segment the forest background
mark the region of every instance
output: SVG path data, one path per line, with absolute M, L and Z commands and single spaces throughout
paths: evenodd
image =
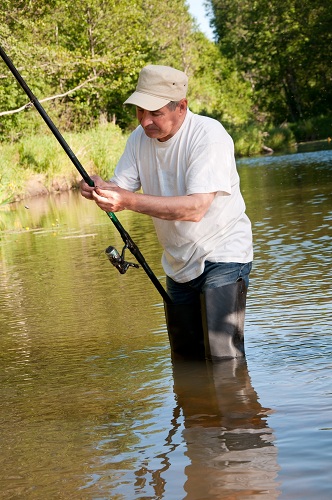
M 135 87 L 140 69 L 148 63 L 170 65 L 186 72 L 190 78 L 189 105 L 191 110 L 220 120 L 233 138 L 237 157 L 294 148 L 301 141 L 328 140 L 332 134 L 332 15 L 328 0 L 205 0 L 215 40 L 209 40 L 198 28 L 185 0 L 169 0 L 165 2 L 146 0 L 42 0 L 37 2 L 17 0 L 1 0 L 0 19 L 0 42 L 88 172 L 97 172 L 103 177 L 109 177 L 123 149 L 129 132 L 136 126 L 135 111 L 132 106 L 123 106 L 123 102 Z M 0 204 L 48 191 L 67 189 L 77 185 L 78 177 L 70 163 L 36 111 L 28 105 L 28 99 L 1 59 L 0 64 Z

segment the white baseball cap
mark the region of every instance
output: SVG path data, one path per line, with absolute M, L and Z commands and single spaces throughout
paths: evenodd
M 138 80 L 136 91 L 126 100 L 124 104 L 133 104 L 149 111 L 154 111 L 163 107 L 172 101 L 176 102 L 186 97 L 188 85 L 188 78 L 185 73 L 169 66 L 153 65 L 148 65 L 141 70 Z

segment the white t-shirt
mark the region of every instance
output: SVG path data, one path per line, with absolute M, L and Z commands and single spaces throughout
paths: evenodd
M 153 218 L 158 238 L 163 248 L 162 264 L 166 274 L 178 282 L 188 282 L 203 273 L 205 260 L 213 262 L 233 262 L 244 263 L 251 262 L 253 258 L 251 224 L 245 212 L 245 205 L 239 187 L 239 177 L 236 169 L 233 141 L 222 125 L 216 120 L 195 114 L 188 110 L 182 126 L 172 138 L 165 142 L 147 137 L 140 124 L 130 136 L 123 154 L 119 161 L 112 179 L 119 187 L 132 191 L 142 189 L 144 193 L 157 196 L 176 196 L 203 193 L 218 192 L 201 222 L 171 221 Z

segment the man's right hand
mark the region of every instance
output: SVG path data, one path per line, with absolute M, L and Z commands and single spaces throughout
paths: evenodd
M 80 182 L 79 186 L 81 193 L 81 195 L 87 199 L 92 200 L 93 200 L 93 196 L 92 194 L 96 186 L 105 189 L 109 188 L 112 183 L 104 181 L 100 176 L 96 175 L 92 175 L 91 178 L 93 180 L 95 187 L 90 187 L 83 179 Z

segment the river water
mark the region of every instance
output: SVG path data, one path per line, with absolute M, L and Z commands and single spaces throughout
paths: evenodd
M 0 499 L 126 500 L 307 499 L 330 499 L 332 495 L 332 449 L 331 238 L 332 150 L 239 160 L 238 166 L 248 214 L 252 220 L 255 245 L 255 258 L 248 295 L 245 335 L 246 361 L 228 361 L 214 365 L 203 362 L 172 363 L 161 297 L 142 269 L 131 269 L 123 276 L 107 261 L 104 251 L 111 244 L 121 250 L 122 240 L 106 214 L 75 193 L 32 199 L 0 210 L 0 419 Z M 160 263 L 161 251 L 148 217 L 123 211 L 119 218 L 164 286 L 165 278 Z

